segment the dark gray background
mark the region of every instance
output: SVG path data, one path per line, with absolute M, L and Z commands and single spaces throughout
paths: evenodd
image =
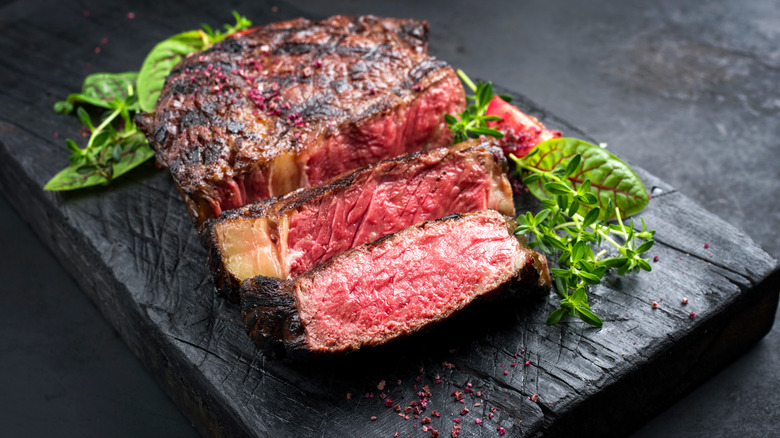
M 769 0 L 737 1 L 642 1 L 434 2 L 412 1 L 408 2 L 311 1 L 278 2 L 278 8 L 296 7 L 316 17 L 340 13 L 363 13 L 428 19 L 431 25 L 431 52 L 476 77 L 487 78 L 518 91 L 608 145 L 613 152 L 665 180 L 714 213 L 747 232 L 775 258 L 780 257 L 780 238 L 773 228 L 780 225 L 777 195 L 780 185 L 780 2 Z M 0 272 L 3 288 L 0 298 L 0 419 L 6 436 L 196 436 L 196 432 L 165 396 L 86 297 L 4 199 L 0 198 Z M 751 426 L 768 422 L 780 426 L 780 336 L 777 325 L 767 337 L 715 378 L 670 408 L 633 435 L 637 437 L 756 436 Z M 140 15 L 155 6 L 143 4 L 127 8 Z M 212 25 L 229 18 L 202 17 Z

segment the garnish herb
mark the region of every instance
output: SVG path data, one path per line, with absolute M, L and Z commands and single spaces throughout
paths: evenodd
M 69 158 L 71 164 L 57 174 L 44 186 L 44 190 L 59 191 L 73 190 L 98 185 L 108 185 L 116 178 L 143 163 L 154 155 L 145 137 L 134 122 L 134 114 L 140 111 L 152 112 L 165 80 L 171 69 L 187 54 L 204 50 L 223 40 L 228 36 L 251 26 L 251 21 L 233 11 L 236 25 L 224 25 L 225 32 L 216 32 L 207 25 L 203 25 L 203 29 L 178 34 L 157 44 L 147 56 L 140 72 L 112 73 L 98 73 L 87 76 L 84 81 L 81 93 L 70 94 L 66 100 L 54 104 L 54 111 L 63 114 L 70 114 L 74 112 L 90 134 L 86 145 L 81 149 L 73 139 L 66 139 L 66 145 L 71 154 Z
M 453 142 L 458 143 L 467 140 L 471 136 L 477 137 L 481 135 L 491 136 L 497 138 L 502 138 L 504 134 L 499 131 L 488 127 L 486 122 L 502 120 L 497 116 L 490 116 L 486 115 L 486 111 L 490 102 L 494 96 L 491 82 L 484 83 L 480 81 L 476 85 L 462 70 L 458 69 L 457 72 L 460 78 L 476 94 L 472 96 L 467 96 L 468 105 L 465 111 L 455 116 L 449 114 L 445 114 L 445 120 L 453 134 Z M 511 96 L 500 96 L 509 103 Z
M 519 158 L 510 153 L 510 158 L 515 165 L 515 175 L 520 178 L 532 194 L 542 201 L 542 210 L 535 214 L 529 212 L 518 217 L 515 235 L 528 237 L 529 246 L 546 254 L 558 266 L 551 268 L 556 290 L 560 297 L 559 307 L 548 316 L 546 323 L 553 326 L 567 315 L 576 316 L 590 325 L 598 327 L 604 323 L 591 309 L 588 303 L 587 287 L 600 283 L 609 269 L 614 269 L 620 275 L 642 270 L 651 271 L 651 265 L 642 256 L 654 245 L 653 232 L 641 220 L 641 230 L 635 230 L 633 219 L 625 223 L 624 218 L 639 213 L 649 202 L 647 191 L 638 176 L 628 165 L 601 147 L 574 138 L 557 138 L 540 143 L 526 156 Z M 459 69 L 460 78 L 476 94 L 468 99 L 473 102 L 459 116 L 445 115 L 446 121 L 453 133 L 455 144 L 473 136 L 485 135 L 501 138 L 502 134 L 487 127 L 486 121 L 501 119 L 484 114 L 492 97 L 492 84 L 479 82 L 475 84 Z M 614 248 L 610 251 L 600 248 L 606 244 Z
M 651 265 L 641 256 L 653 246 L 654 231 L 648 230 L 642 219 L 640 232 L 634 229 L 634 221 L 624 222 L 623 217 L 640 212 L 649 201 L 642 182 L 627 165 L 600 147 L 576 139 L 562 138 L 546 140 L 521 159 L 510 154 L 511 159 L 516 165 L 516 171 L 530 191 L 541 200 L 543 209 L 535 215 L 529 212 L 517 218 L 518 224 L 515 234 L 530 236 L 529 245 L 552 257 L 556 256 L 559 267 L 551 269 L 557 291 L 561 298 L 558 308 L 547 319 L 548 325 L 556 324 L 566 315 L 576 316 L 593 326 L 602 326 L 602 320 L 590 310 L 585 287 L 600 283 L 609 268 L 615 268 L 619 275 L 641 270 L 651 271 Z M 606 249 L 594 254 L 594 247 L 601 248 L 605 243 L 615 248 L 611 255 Z M 546 158 L 557 153 L 563 156 L 551 162 Z M 605 172 L 621 176 L 614 178 L 602 178 Z M 556 162 L 561 163 L 551 168 L 544 166 Z

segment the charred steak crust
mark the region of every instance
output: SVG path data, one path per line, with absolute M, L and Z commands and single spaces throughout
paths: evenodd
M 273 247 L 273 256 L 281 260 L 279 278 L 293 277 L 316 264 L 351 248 L 426 219 L 435 219 L 455 212 L 468 212 L 489 208 L 514 216 L 514 207 L 510 185 L 506 177 L 507 163 L 500 149 L 489 142 L 473 141 L 458 148 L 441 148 L 426 152 L 419 152 L 369 165 L 326 184 L 296 191 L 287 195 L 225 212 L 210 224 L 205 236 L 210 259 L 209 264 L 218 291 L 232 301 L 238 301 L 238 289 L 243 279 L 272 273 L 258 270 L 237 272 L 235 260 L 247 260 L 246 264 L 257 262 L 256 248 L 262 243 Z M 243 249 L 245 256 L 233 254 L 241 241 L 251 241 Z M 254 229 L 259 226 L 268 228 L 268 233 L 258 238 L 258 231 L 236 231 Z M 359 221 L 355 216 L 361 214 Z
M 300 19 L 266 25 L 237 38 L 226 40 L 206 51 L 186 57 L 168 76 L 154 114 L 140 114 L 136 121 L 149 140 L 160 165 L 168 168 L 199 230 L 205 221 L 229 209 L 320 183 L 336 175 L 372 162 L 418 150 L 447 145 L 451 139 L 442 114 L 460 112 L 465 103 L 464 92 L 453 70 L 443 62 L 427 55 L 428 23 L 412 20 L 386 19 L 371 16 L 353 17 L 338 16 L 319 21 Z
M 467 214 L 456 214 L 432 221 L 426 221 L 409 228 L 353 249 L 313 269 L 296 279 L 281 281 L 260 276 L 245 281 L 241 288 L 241 305 L 246 331 L 259 348 L 274 351 L 305 351 L 319 353 L 329 353 L 349 351 L 363 347 L 383 344 L 395 338 L 410 334 L 425 326 L 437 323 L 475 301 L 485 301 L 508 294 L 522 295 L 529 298 L 541 296 L 549 292 L 551 283 L 546 258 L 519 242 L 515 251 L 511 256 L 521 261 L 506 271 L 502 271 L 476 285 L 476 290 L 464 301 L 448 304 L 408 327 L 391 327 L 381 336 L 358 335 L 355 339 L 341 339 L 331 344 L 312 339 L 323 335 L 313 332 L 313 318 L 322 318 L 322 315 L 312 317 L 314 311 L 304 304 L 323 306 L 305 297 L 300 288 L 309 286 L 319 278 L 332 278 L 333 274 L 348 275 L 338 269 L 357 260 L 363 260 L 358 256 L 373 253 L 388 254 L 411 233 L 425 234 L 426 230 L 449 225 L 448 223 L 459 222 L 453 229 L 457 232 L 464 229 L 461 225 L 470 226 L 469 222 L 501 222 L 507 237 L 513 239 L 514 220 L 493 211 L 488 210 Z M 451 276 L 470 276 L 472 272 L 459 271 L 446 273 L 435 281 Z M 455 242 L 459 235 L 447 235 L 445 239 Z M 335 303 L 335 306 L 349 307 L 352 303 Z M 364 266 L 356 267 L 359 273 Z M 393 277 L 400 273 L 390 272 Z M 385 298 L 375 298 L 381 302 Z

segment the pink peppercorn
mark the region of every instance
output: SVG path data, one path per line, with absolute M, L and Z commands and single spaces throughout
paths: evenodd
M 508 375 L 508 371 L 504 371 L 504 373 L 503 371 L 504 375 Z
M 709 248 L 710 245 L 707 243 L 705 243 L 704 246 L 705 249 Z
M 654 301 L 651 306 L 653 309 L 657 309 L 659 305 L 658 306 L 658 302 Z
M 526 361 L 525 364 L 525 366 L 529 366 L 530 365 L 530 361 Z
M 127 14 L 127 18 L 131 20 L 135 18 L 135 14 L 134 12 L 130 12 Z
M 477 424 L 481 424 L 482 422 L 482 420 L 480 419 L 475 419 L 475 423 Z
M 689 301 L 687 298 L 682 298 L 681 302 L 683 305 L 687 305 Z
M 691 312 L 689 315 L 690 320 L 691 319 L 694 319 L 696 315 L 696 313 L 695 312 Z

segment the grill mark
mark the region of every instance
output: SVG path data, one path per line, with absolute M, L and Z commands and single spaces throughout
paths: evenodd
M 446 63 L 436 58 L 431 57 L 423 59 L 420 63 L 413 67 L 409 74 L 409 78 L 416 83 L 420 81 L 432 72 L 443 68 L 448 67 Z

